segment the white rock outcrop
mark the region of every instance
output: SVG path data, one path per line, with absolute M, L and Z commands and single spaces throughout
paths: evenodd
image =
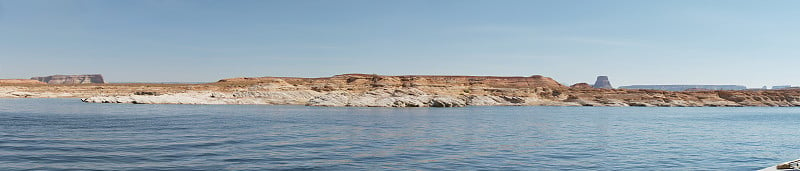
M 231 93 L 209 92 L 198 92 L 156 95 L 139 95 L 117 96 L 99 96 L 82 99 L 82 101 L 90 103 L 122 103 L 145 104 L 279 104 L 302 105 L 306 104 L 311 97 L 313 97 L 319 93 L 311 91 L 288 91 L 286 92 L 239 92 Z

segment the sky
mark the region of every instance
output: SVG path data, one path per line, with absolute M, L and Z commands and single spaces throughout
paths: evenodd
M 614 86 L 641 84 L 734 84 L 755 87 L 792 84 L 800 85 L 796 66 L 800 63 L 800 9 L 800 1 L 676 0 L 665 1 L 617 0 L 590 1 L 586 0 L 338 0 L 179 1 L 117 0 L 111 1 L 45 0 L 0 0 L 0 78 L 23 78 L 59 74 L 103 74 L 108 82 L 212 82 L 224 78 L 270 76 L 321 77 L 347 73 L 359 73 L 389 75 L 475 75 L 518 76 L 545 75 L 565 84 L 584 82 L 593 83 L 597 75 L 608 75 Z

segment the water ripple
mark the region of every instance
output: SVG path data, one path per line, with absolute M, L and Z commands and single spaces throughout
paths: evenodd
M 240 106 L 85 104 L 73 99 L 0 99 L 0 167 L 5 170 L 338 170 L 643 170 L 753 170 L 800 157 L 794 128 L 790 126 L 776 126 L 775 121 L 790 123 L 800 119 L 800 110 L 793 108 L 604 108 L 578 107 L 475 107 L 444 109 L 328 108 L 297 106 Z

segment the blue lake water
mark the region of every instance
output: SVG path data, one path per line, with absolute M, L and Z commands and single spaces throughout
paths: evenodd
M 87 104 L 75 99 L 0 99 L 0 170 L 55 170 L 86 169 L 111 170 L 415 170 L 754 170 L 800 157 L 800 108 L 670 108 L 602 107 L 476 107 L 454 108 L 337 108 L 294 106 L 230 105 L 167 105 Z

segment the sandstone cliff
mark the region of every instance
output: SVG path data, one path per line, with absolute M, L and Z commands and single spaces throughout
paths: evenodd
M 48 84 L 80 84 L 101 83 L 105 83 L 104 79 L 103 79 L 102 75 L 98 74 L 94 74 L 90 75 L 57 75 L 42 77 L 33 77 L 30 79 L 35 80 L 36 80 L 47 83 Z
M 422 75 L 390 76 L 359 74 L 344 74 L 331 77 L 319 78 L 268 77 L 223 79 L 219 81 L 220 83 L 245 84 L 271 83 L 273 84 L 301 86 L 307 86 L 314 90 L 324 91 L 343 90 L 362 92 L 367 91 L 373 88 L 390 87 L 415 87 L 438 88 L 469 87 L 515 88 L 533 88 L 537 87 L 560 88 L 566 87 L 552 79 L 538 75 L 527 77 L 504 77 L 482 76 L 428 76 Z
M 179 103 L 203 101 L 209 104 L 290 104 L 317 106 L 390 107 L 458 107 L 470 105 L 531 105 L 566 98 L 558 91 L 568 89 L 554 80 L 543 76 L 517 77 L 463 76 L 426 76 L 422 75 L 390 76 L 359 74 L 345 74 L 331 77 L 315 78 L 269 77 L 249 78 L 237 78 L 220 80 L 216 85 L 230 88 L 231 92 L 218 91 L 213 93 L 185 94 L 174 96 L 141 96 L 137 95 L 114 97 L 96 97 L 83 99 L 87 102 L 112 103 L 145 103 L 149 102 L 168 103 L 164 98 L 172 98 Z
M 358 74 L 347 74 L 321 78 L 306 78 L 272 77 L 223 79 L 216 83 L 202 84 L 97 84 L 75 85 L 0 85 L 0 97 L 22 97 L 35 98 L 58 97 L 80 97 L 84 102 L 101 103 L 185 104 L 279 104 L 321 106 L 388 107 L 453 107 L 491 105 L 599 106 L 687 107 L 792 106 L 800 106 L 800 90 L 699 91 L 679 91 L 604 89 L 593 88 L 584 83 L 568 87 L 562 85 L 552 79 L 540 76 L 522 77 L 437 76 L 389 76 Z

